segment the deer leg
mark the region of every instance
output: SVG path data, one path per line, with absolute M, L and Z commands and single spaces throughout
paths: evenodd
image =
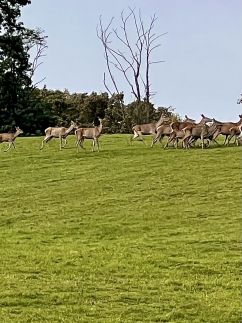
M 185 148 L 189 148 L 189 138 L 184 138 L 182 141 L 182 147 Z
M 63 142 L 64 142 L 62 146 L 63 149 L 65 147 L 67 143 L 67 139 L 65 138 L 63 138 Z
M 204 149 L 204 137 L 205 136 L 201 135 L 201 141 L 202 149 Z
M 41 145 L 40 150 L 42 150 L 44 146 L 44 140 L 43 140 Z
M 144 145 L 146 145 L 146 143 L 143 136 L 142 137 L 142 132 L 140 131 L 138 131 L 138 138 L 139 136 Z
M 185 148 L 191 148 L 194 141 L 194 138 L 190 135 L 188 136 L 185 138 L 185 136 L 182 140 L 182 147 Z
M 134 136 L 133 134 L 132 140 L 133 140 L 139 137 L 139 133 L 135 131 L 134 132 Z
M 238 147 L 239 145 L 239 136 L 237 134 L 235 137 L 235 142 L 234 142 Z
M 207 143 L 206 145 L 209 149 L 210 146 L 210 142 L 212 142 L 208 139 L 207 138 Z
M 160 144 L 162 142 L 163 136 L 159 134 L 155 134 L 157 135 L 153 138 L 151 146 L 152 148 L 154 144 L 159 140 Z
M 232 135 L 228 136 L 227 144 L 228 146 L 231 140 L 234 136 L 234 134 L 230 134 Z
M 167 142 L 164 147 L 165 150 L 171 141 L 172 142 L 175 138 L 175 136 L 174 135 L 170 135 L 170 136 Z
M 174 140 L 173 138 L 173 148 L 174 146 L 177 150 L 178 147 L 179 139 L 177 136 Z
M 93 139 L 92 144 L 92 152 L 94 152 L 95 144 L 95 139 Z
M 81 146 L 82 146 L 82 138 L 77 138 L 76 141 L 75 145 L 76 143 L 76 147 Z
M 77 151 L 79 151 L 80 144 L 80 140 L 77 139 L 75 144 L 76 144 Z
M 189 141 L 190 146 L 193 146 L 191 145 L 195 146 L 195 144 L 197 140 L 197 139 L 191 137 L 191 139 Z
M 134 129 L 134 134 L 130 136 L 130 145 L 132 145 L 134 139 L 135 139 L 139 137 L 139 135 Z
M 8 148 L 5 150 L 3 151 L 6 152 L 11 148 L 12 144 L 12 142 L 9 142 Z
M 162 142 L 164 138 L 164 135 L 161 135 L 159 139 L 160 144 L 162 147 Z
M 219 136 L 220 132 L 218 129 L 216 132 L 215 130 L 215 134 L 214 132 L 212 139 L 214 141 L 216 141 L 216 138 Z
M 223 144 L 226 145 L 227 139 L 228 139 L 228 135 L 225 135 L 225 140 Z
M 189 148 L 189 141 L 191 138 L 191 134 L 189 133 L 185 135 L 182 140 L 183 148 Z
M 211 142 L 212 141 L 214 142 L 218 145 L 219 145 L 217 141 L 216 140 L 212 138 Z
M 96 139 L 96 143 L 98 152 L 99 152 L 99 141 L 97 137 Z
M 79 149 L 80 147 L 85 150 L 84 146 L 83 145 L 84 140 L 85 139 L 81 138 L 76 141 L 76 145 L 79 152 Z
M 62 150 L 62 136 L 61 135 L 59 136 L 60 142 L 60 150 Z
M 44 145 L 44 143 L 45 143 L 49 142 L 52 138 L 52 136 L 47 136 L 49 137 L 45 137 L 42 142 L 40 149 L 40 150 L 43 149 Z
M 152 140 L 151 147 L 152 148 L 154 144 L 157 140 L 155 142 L 156 137 L 154 136 Z
M 153 144 L 155 137 L 156 139 L 156 132 L 152 132 L 153 137 L 152 140 L 151 147 L 152 149 L 154 142 Z
M 84 142 L 84 138 L 81 138 L 80 143 L 81 148 L 85 150 L 86 148 L 83 146 Z

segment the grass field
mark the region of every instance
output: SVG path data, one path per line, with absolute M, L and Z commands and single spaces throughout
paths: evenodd
M 104 135 L 101 139 L 101 152 L 92 154 L 90 141 L 84 143 L 88 150 L 77 152 L 74 146 L 74 137 L 70 138 L 66 149 L 60 152 L 58 142 L 53 140 L 42 151 L 38 150 L 42 138 L 16 138 L 16 149 L 3 153 L 4 145 L 0 145 L 1 175 L 0 214 L 0 322 L 22 323 L 33 322 L 188 322 L 221 322 L 225 323 L 240 322 L 242 318 L 240 286 L 241 246 L 241 147 L 213 147 L 209 149 L 176 150 L 171 148 L 164 151 L 157 145 L 152 149 L 136 141 L 131 147 L 127 143 L 127 135 Z

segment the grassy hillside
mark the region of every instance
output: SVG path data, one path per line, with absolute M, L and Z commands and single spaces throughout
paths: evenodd
M 101 153 L 91 153 L 91 142 L 84 142 L 88 150 L 77 153 L 74 147 L 74 137 L 70 138 L 66 149 L 60 152 L 57 140 L 52 142 L 42 151 L 38 150 L 42 138 L 16 138 L 16 149 L 5 153 L 3 143 L 0 152 L 1 167 L 0 222 L 0 322 L 8 323 L 45 322 L 207 322 L 241 322 L 240 289 L 241 283 L 239 274 L 241 263 L 241 193 L 241 147 L 182 150 L 171 149 L 163 150 L 157 145 L 152 149 L 137 141 L 131 147 L 127 143 L 127 135 L 106 135 L 101 138 Z

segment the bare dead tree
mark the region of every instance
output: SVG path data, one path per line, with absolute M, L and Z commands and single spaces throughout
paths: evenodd
M 143 33 L 144 37 L 145 53 L 145 82 L 143 81 L 144 86 L 145 90 L 145 99 L 149 102 L 150 98 L 153 94 L 150 89 L 151 89 L 150 78 L 150 66 L 153 64 L 164 62 L 163 60 L 153 61 L 150 60 L 151 54 L 155 49 L 161 46 L 160 42 L 159 44 L 154 43 L 161 37 L 168 33 L 159 34 L 161 35 L 156 35 L 153 31 L 154 26 L 157 19 L 156 15 L 155 14 L 151 17 L 151 21 L 148 29 L 145 31 L 143 22 L 141 16 L 140 12 L 139 14 L 139 18 Z
M 38 67 L 44 62 L 40 60 L 47 54 L 45 54 L 47 47 L 48 49 L 47 42 L 47 36 L 44 35 L 44 31 L 40 29 L 35 29 L 37 30 L 26 31 L 25 45 L 30 55 L 30 62 L 29 77 L 32 79 Z M 45 77 L 33 84 L 33 88 L 36 88 L 38 84 L 42 82 L 46 77 Z
M 153 30 L 157 19 L 156 14 L 152 16 L 148 25 L 148 27 L 146 27 L 140 11 L 138 15 L 136 14 L 135 9 L 129 8 L 129 12 L 126 16 L 122 10 L 121 17 L 121 25 L 117 28 L 112 28 L 114 17 L 111 19 L 106 28 L 104 28 L 102 21 L 102 17 L 99 18 L 99 24 L 97 27 L 97 35 L 101 42 L 104 48 L 104 55 L 109 75 L 110 78 L 116 92 L 119 93 L 117 83 L 114 76 L 114 70 L 118 70 L 123 76 L 136 100 L 141 101 L 143 97 L 148 103 L 152 95 L 150 80 L 150 66 L 153 64 L 162 62 L 161 60 L 155 61 L 150 60 L 154 50 L 158 48 L 161 44 L 157 43 L 158 39 L 167 33 L 157 35 Z M 104 85 L 107 90 L 111 94 L 110 88 L 107 85 L 107 80 L 104 72 Z M 134 35 L 127 31 L 134 29 Z M 115 47 L 113 40 L 117 43 L 118 48 Z

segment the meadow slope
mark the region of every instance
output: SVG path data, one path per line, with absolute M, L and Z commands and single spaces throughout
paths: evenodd
M 91 142 L 85 142 L 86 151 L 76 152 L 73 135 L 68 141 L 67 148 L 60 152 L 58 142 L 54 140 L 40 152 L 41 137 L 17 138 L 15 150 L 3 153 L 4 145 L 0 145 L 1 175 L 0 214 L 0 323 L 55 322 L 204 322 L 208 323 L 219 322 L 241 322 L 240 286 L 241 244 L 241 147 L 213 147 L 209 149 L 176 150 L 171 148 L 164 151 L 157 145 L 152 149 L 137 141 L 131 146 L 127 144 L 128 135 L 103 135 L 101 139 L 101 152 L 95 153 L 90 152 Z

